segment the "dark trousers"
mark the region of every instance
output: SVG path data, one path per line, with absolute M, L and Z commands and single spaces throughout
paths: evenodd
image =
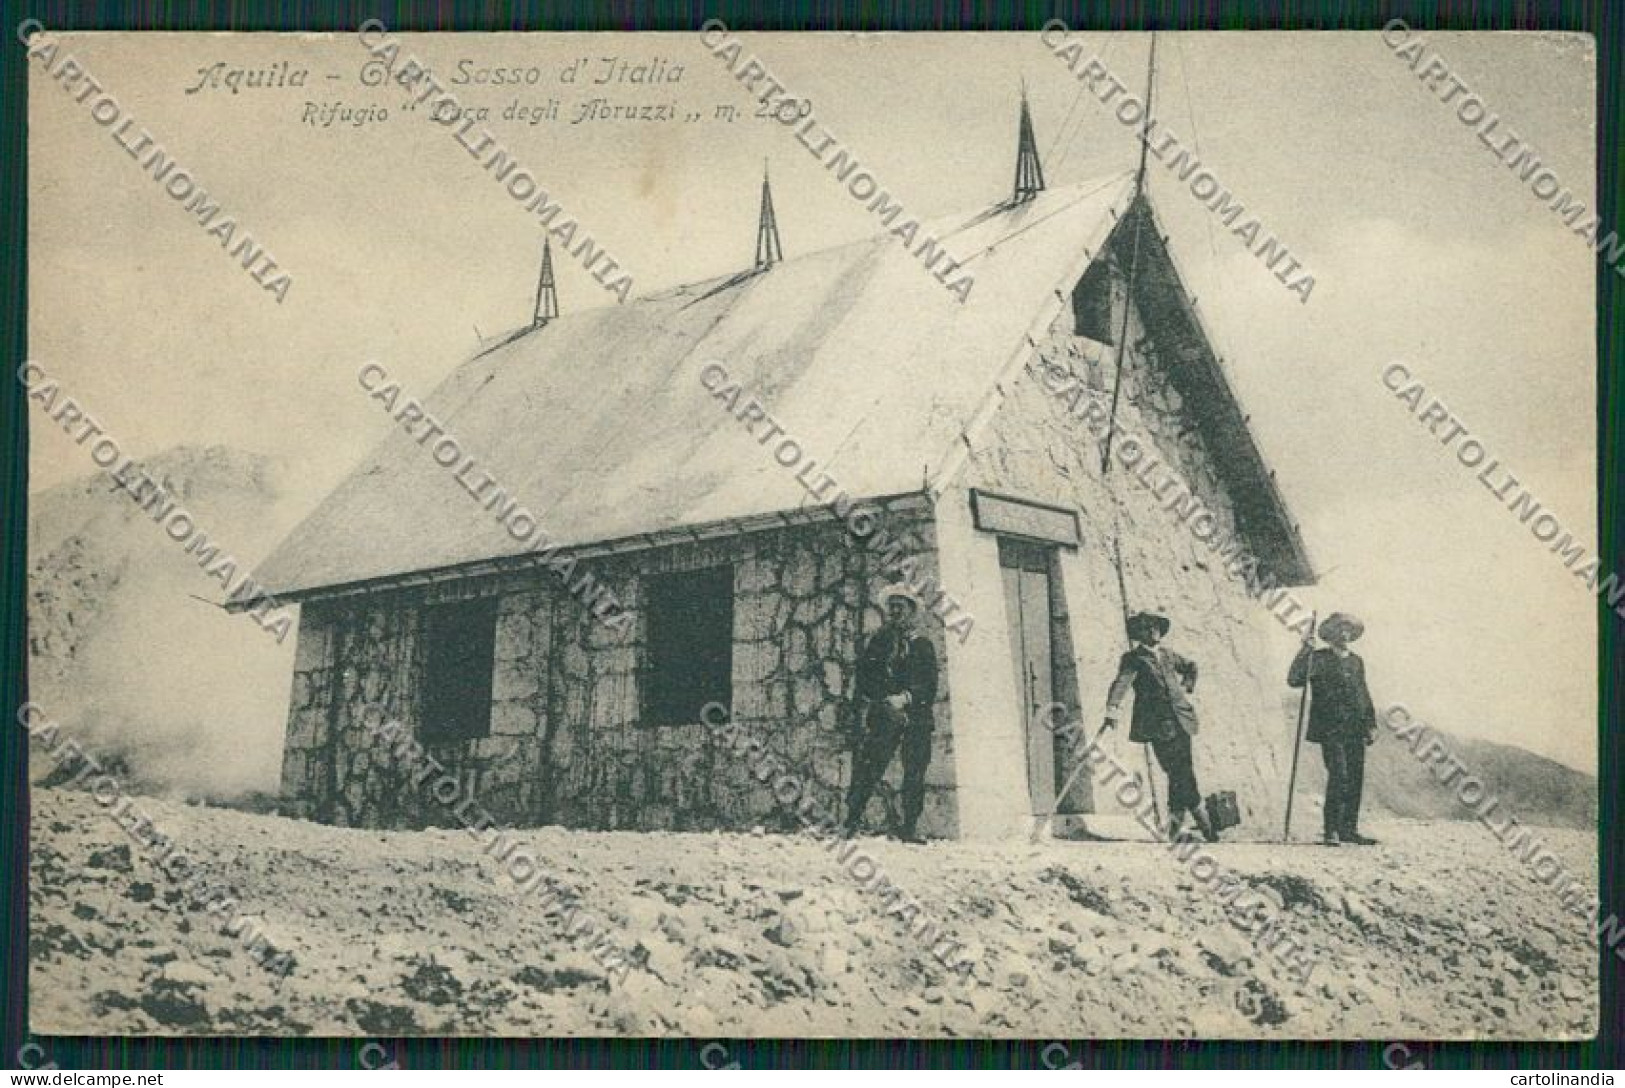
M 929 719 L 920 722 L 880 701 L 870 706 L 866 719 L 865 733 L 854 753 L 851 785 L 848 792 L 846 825 L 850 830 L 860 824 L 867 804 L 900 747 L 902 756 L 903 776 L 901 791 L 901 833 L 913 835 L 923 807 L 925 775 L 932 755 L 932 724 Z
M 1168 779 L 1168 807 L 1170 814 L 1183 811 L 1198 812 L 1201 802 L 1201 794 L 1194 771 L 1190 736 L 1181 729 L 1176 729 L 1172 737 L 1152 742 L 1152 748 Z
M 1366 747 L 1363 735 L 1349 737 L 1335 737 L 1321 743 L 1322 753 L 1327 771 L 1327 783 L 1324 810 L 1324 832 L 1327 836 L 1356 834 L 1362 795 Z

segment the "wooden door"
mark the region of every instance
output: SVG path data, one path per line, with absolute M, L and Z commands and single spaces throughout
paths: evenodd
M 1033 814 L 1047 814 L 1054 809 L 1056 785 L 1055 776 L 1054 737 L 1047 709 L 1053 700 L 1053 659 L 1051 593 L 1048 556 L 1039 549 L 1001 549 L 1001 562 L 1012 653 L 1012 665 L 1022 705 L 1029 793 Z

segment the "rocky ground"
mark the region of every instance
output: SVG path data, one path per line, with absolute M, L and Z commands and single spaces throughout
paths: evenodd
M 572 1035 L 1090 1037 L 1581 1038 L 1596 1031 L 1596 941 L 1479 826 L 1460 823 L 1375 825 L 1384 845 L 1366 849 L 1220 844 L 1213 855 L 1254 887 L 1269 886 L 1289 908 L 1284 924 L 1323 959 L 1305 985 L 1251 946 L 1202 887 L 1163 851 L 1147 843 L 922 846 L 863 839 L 862 848 L 962 941 L 977 967 L 967 980 L 947 970 L 814 840 L 764 835 L 589 833 L 542 829 L 520 833 L 522 845 L 573 886 L 635 965 L 618 981 L 512 884 L 464 831 L 375 833 L 144 799 L 139 803 L 296 961 L 284 979 L 255 964 L 217 916 L 191 906 L 87 793 L 38 788 L 33 794 L 30 1022 L 38 1034 Z M 1555 829 L 1544 836 L 1575 873 L 1594 873 L 1592 835 Z

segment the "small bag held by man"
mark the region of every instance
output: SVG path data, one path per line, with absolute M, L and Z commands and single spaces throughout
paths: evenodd
M 1219 791 L 1208 796 L 1205 801 L 1208 820 L 1215 831 L 1222 831 L 1239 825 L 1241 821 L 1237 796 L 1234 791 Z

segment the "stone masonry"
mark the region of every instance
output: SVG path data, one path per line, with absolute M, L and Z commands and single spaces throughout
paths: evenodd
M 639 580 L 649 575 L 730 564 L 734 573 L 733 715 L 829 813 L 839 814 L 850 773 L 849 743 L 842 728 L 859 648 L 882 621 L 873 596 L 899 562 L 913 559 L 919 578 L 936 576 L 932 513 L 894 504 L 879 521 L 883 530 L 908 545 L 883 561 L 875 536 L 858 538 L 843 521 L 819 522 L 585 560 L 565 579 L 548 568 L 303 604 L 283 770 L 283 801 L 293 815 L 344 825 L 398 828 L 456 824 L 457 816 L 407 780 L 401 762 L 373 744 L 365 727 L 370 715 L 386 714 L 418 730 L 424 607 L 469 596 L 498 596 L 490 736 L 426 747 L 459 780 L 459 793 L 504 823 L 609 829 L 796 829 L 800 821 L 740 758 L 700 723 L 653 727 L 640 721 L 639 676 L 643 661 L 645 618 L 639 611 Z M 947 838 L 958 834 L 951 719 L 945 671 L 922 831 Z M 586 573 L 615 592 L 637 621 L 618 630 L 594 618 L 567 588 Z M 896 766 L 869 809 L 871 826 L 896 817 Z M 921 626 L 944 655 L 944 627 L 928 616 Z

